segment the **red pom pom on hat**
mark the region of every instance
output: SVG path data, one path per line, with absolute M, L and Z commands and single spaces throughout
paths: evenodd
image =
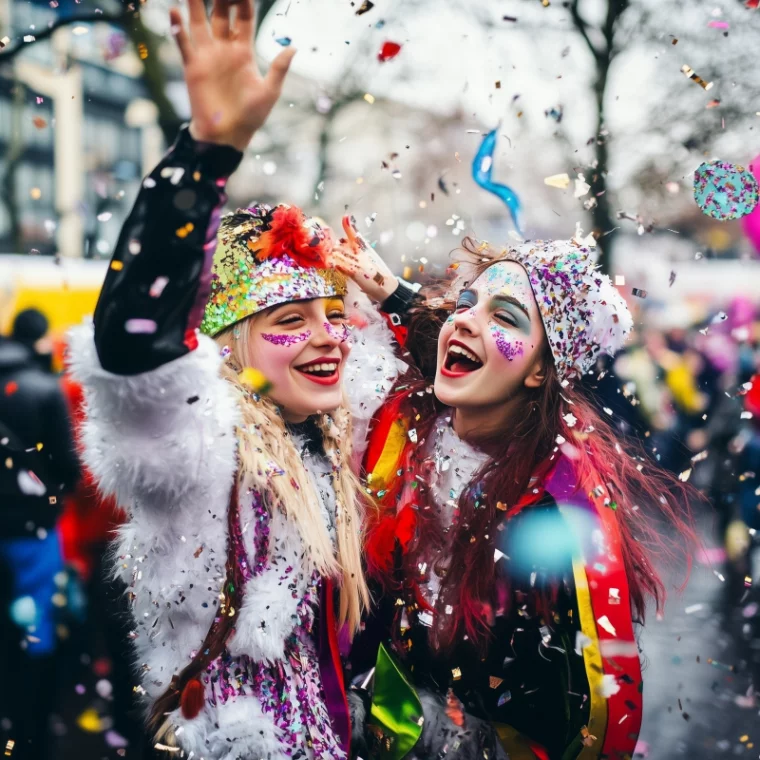
M 255 253 L 257 260 L 262 261 L 271 258 L 279 258 L 286 255 L 293 259 L 299 266 L 323 268 L 327 266 L 327 259 L 331 249 L 331 238 L 328 230 L 310 223 L 300 208 L 281 205 L 272 211 L 269 229 L 262 233 L 258 239 L 250 239 L 249 246 Z

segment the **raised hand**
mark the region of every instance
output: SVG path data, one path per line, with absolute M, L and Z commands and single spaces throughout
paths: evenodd
M 398 282 L 387 265 L 382 259 L 366 242 L 357 230 L 354 220 L 351 216 L 343 216 L 343 226 L 346 237 L 340 239 L 339 244 L 332 250 L 331 259 L 331 264 L 353 279 L 364 292 L 375 301 L 382 302 L 395 291 L 398 286 Z
M 295 50 L 287 47 L 273 61 L 266 76 L 262 76 L 257 67 L 253 42 L 255 29 L 253 0 L 214 0 L 210 21 L 206 16 L 203 0 L 188 0 L 189 23 L 186 29 L 178 8 L 170 9 L 170 22 L 182 57 L 192 114 L 190 132 L 196 140 L 232 145 L 242 151 L 246 148 L 256 130 L 263 125 L 277 100 Z

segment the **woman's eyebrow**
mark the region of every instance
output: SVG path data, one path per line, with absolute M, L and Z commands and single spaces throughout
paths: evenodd
M 522 311 L 530 321 L 530 314 L 526 306 L 513 296 L 504 294 L 498 294 L 493 297 L 492 301 L 513 305 Z

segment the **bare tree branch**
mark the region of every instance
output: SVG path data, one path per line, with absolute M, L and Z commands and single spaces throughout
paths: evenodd
M 580 15 L 578 7 L 579 0 L 572 0 L 569 7 L 572 20 L 575 27 L 586 43 L 589 50 L 597 61 L 601 58 L 602 54 L 592 42 L 587 32 L 589 25 Z
M 119 25 L 123 24 L 127 12 L 115 15 L 98 12 L 93 12 L 72 17 L 59 19 L 48 27 L 34 35 L 35 39 L 29 42 L 24 42 L 22 38 L 14 45 L 6 48 L 0 52 L 0 64 L 5 63 L 13 59 L 22 51 L 32 45 L 50 38 L 58 29 L 78 23 L 104 22 Z

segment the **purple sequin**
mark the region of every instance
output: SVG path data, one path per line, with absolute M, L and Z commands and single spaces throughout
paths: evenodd
M 315 570 L 298 605 L 294 629 L 286 641 L 284 659 L 274 662 L 257 662 L 247 656 L 232 656 L 226 651 L 208 666 L 203 678 L 208 705 L 216 706 L 234 698 L 256 698 L 264 713 L 270 716 L 279 730 L 283 754 L 288 757 L 303 757 L 304 743 L 310 744 L 314 759 L 331 760 L 346 758 L 334 733 L 327 708 L 321 677 L 314 630 L 315 614 L 319 604 L 320 576 Z M 270 536 L 270 513 L 260 493 L 253 489 L 249 491 L 255 524 L 253 563 L 249 564 L 239 521 L 231 536 L 235 556 L 246 580 L 259 575 L 269 568 Z M 281 582 L 292 583 L 293 566 L 286 566 L 279 578 Z
M 296 335 L 288 334 L 274 334 L 262 333 L 261 335 L 263 339 L 275 345 L 286 347 L 288 347 L 307 340 L 311 337 L 311 330 L 306 330 L 306 331 Z
M 298 756 L 306 740 L 310 745 L 315 758 L 326 760 L 345 757 L 335 736 L 326 706 L 326 701 L 319 670 L 318 655 L 314 642 L 314 627 L 315 611 L 319 598 L 319 574 L 314 572 L 307 590 L 298 607 L 298 622 L 285 644 L 285 656 L 283 660 L 271 663 L 257 662 L 246 656 L 233 657 L 226 652 L 209 665 L 203 679 L 207 687 L 207 698 L 210 705 L 223 704 L 232 698 L 257 697 L 264 713 L 270 715 L 280 730 L 284 754 L 289 757 Z
M 523 355 L 523 341 L 509 341 L 509 333 L 506 329 L 494 324 L 490 325 L 490 332 L 501 355 L 509 361 L 511 361 Z
M 269 512 L 261 496 L 258 491 L 254 491 L 253 509 L 256 522 L 254 541 L 255 552 L 254 561 L 253 576 L 258 576 L 266 569 L 269 549 L 270 524 L 270 517 Z
M 342 343 L 348 339 L 349 335 L 349 329 L 346 323 L 341 323 L 337 328 L 328 322 L 324 322 L 323 325 L 327 333 L 332 339 L 337 340 Z

